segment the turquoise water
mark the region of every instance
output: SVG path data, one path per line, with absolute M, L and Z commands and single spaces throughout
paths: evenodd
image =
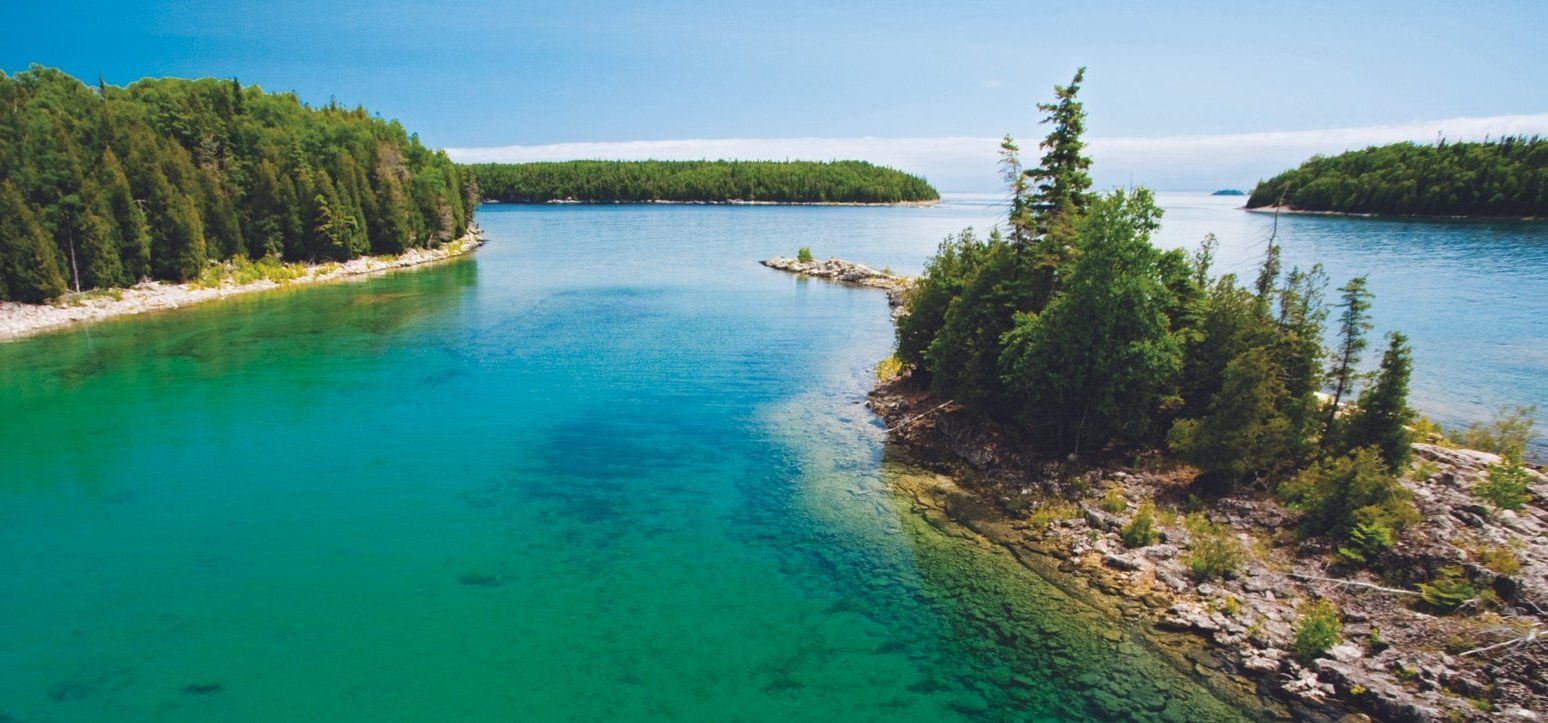
M 261 295 L 0 345 L 0 720 L 933 720 L 1234 719 L 1240 714 L 1156 656 L 1140 637 L 987 548 L 928 526 L 891 484 L 908 469 L 883 463 L 883 433 L 862 406 L 872 367 L 892 342 L 882 294 L 773 273 L 754 260 L 798 248 L 915 271 L 942 235 L 966 225 L 990 226 L 999 212 L 989 204 L 951 203 L 935 208 L 486 207 L 479 214 L 492 242 L 470 259 L 364 281 Z M 1162 240 L 1192 243 L 1206 222 L 1223 235 L 1225 264 L 1246 256 L 1261 220 L 1201 201 L 1174 211 Z M 1464 297 L 1448 303 L 1512 319 L 1541 340 L 1541 323 L 1514 298 L 1515 317 Z M 1425 330 L 1407 326 L 1424 362 L 1445 356 Z M 1377 280 L 1382 316 L 1409 284 Z M 1451 273 L 1468 281 L 1489 264 L 1468 256 Z M 1481 256 L 1515 250 L 1455 242 Z M 1540 359 L 1525 374 L 1541 386 Z M 1478 364 L 1464 378 L 1490 378 Z

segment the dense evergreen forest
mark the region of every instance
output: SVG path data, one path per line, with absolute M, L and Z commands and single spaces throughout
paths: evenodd
M 573 161 L 511 164 L 489 163 L 463 167 L 472 171 L 485 198 L 502 202 L 539 203 L 560 200 L 588 202 L 704 202 L 747 201 L 789 203 L 890 203 L 938 200 L 938 192 L 920 177 L 861 161 L 810 162 L 802 161 Z
M 276 256 L 289 261 L 343 260 L 367 253 L 388 253 L 439 244 L 464 234 L 478 193 L 442 152 L 428 150 L 398 124 L 369 116 L 363 108 L 308 107 L 290 93 L 271 93 L 230 80 L 143 79 L 126 87 L 89 86 L 57 70 L 35 67 L 12 76 L 0 73 L 0 299 L 39 302 L 72 290 L 131 285 L 145 278 L 187 281 L 211 261 Z
M 1357 150 L 1330 157 L 1316 156 L 1298 167 L 1258 184 L 1247 202 L 1249 209 L 1283 203 L 1298 210 L 1405 215 L 1489 216 L 1498 217 L 1548 216 L 1548 139 L 1533 137 L 1507 137 L 1488 142 L 1438 143 L 1434 145 L 1403 143 Z
M 1260 270 L 1249 280 L 1213 272 L 1214 240 L 1207 237 L 1197 252 L 1161 251 L 1148 241 L 1162 214 L 1147 189 L 1094 194 L 1083 140 L 1085 112 L 1077 97 L 1084 71 L 1040 107 L 1050 128 L 1038 167 L 1023 168 L 1013 139 L 1003 140 L 1001 165 L 1012 198 L 1008 222 L 985 237 L 968 230 L 944 240 L 910 297 L 897 327 L 899 360 L 940 399 L 954 401 L 999 424 L 1022 448 L 1055 460 L 1165 449 L 1200 469 L 1200 484 L 1217 489 L 1274 489 L 1303 515 L 1303 533 L 1329 537 L 1351 561 L 1375 561 L 1416 514 L 1396 477 L 1407 470 L 1414 413 L 1406 401 L 1412 354 L 1403 334 L 1390 335 L 1373 374 L 1366 371 L 1371 295 L 1362 276 L 1341 286 L 1333 303 L 1324 303 L 1326 277 L 1320 267 L 1281 269 L 1279 247 L 1270 238 Z M 1335 326 L 1330 350 L 1323 334 L 1331 313 Z

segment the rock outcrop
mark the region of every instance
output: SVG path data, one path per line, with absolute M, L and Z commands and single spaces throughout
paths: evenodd
M 913 288 L 915 281 L 912 277 L 898 275 L 864 265 L 833 258 L 822 260 L 804 261 L 789 257 L 773 257 L 759 262 L 764 266 L 775 269 L 840 282 L 886 290 L 894 319 L 900 314 L 908 291 Z
M 972 525 L 1002 530 L 996 539 L 1023 559 L 1043 555 L 1080 584 L 1124 601 L 1161 631 L 1185 631 L 1206 641 L 1222 656 L 1227 673 L 1257 681 L 1257 687 L 1295 705 L 1298 717 L 1329 718 L 1356 711 L 1381 720 L 1542 720 L 1548 705 L 1548 485 L 1548 477 L 1530 470 L 1530 501 L 1519 511 L 1497 510 L 1472 493 L 1500 458 L 1486 453 L 1415 444 L 1416 467 L 1403 482 L 1412 490 L 1423 521 L 1407 530 L 1380 565 L 1395 574 L 1390 581 L 1341 562 L 1326 543 L 1294 535 L 1297 516 L 1263 490 L 1238 491 L 1202 505 L 1190 499 L 1195 471 L 1160 455 L 1081 461 L 1035 459 L 1022 452 L 1001 430 L 965 410 L 940 403 L 905 377 L 880 384 L 870 395 L 869 405 L 888 425 L 892 439 L 913 450 L 910 456 L 951 476 L 982 504 Z M 1182 511 L 1196 508 L 1239 540 L 1246 560 L 1224 579 L 1198 580 L 1187 562 L 1193 545 Z M 1342 613 L 1342 641 L 1313 660 L 1291 656 L 1301 602 L 1318 598 L 1331 600 Z M 1415 587 L 1444 567 L 1460 567 L 1483 592 L 1477 603 L 1450 615 L 1438 615 L 1420 603 Z M 1146 501 L 1155 501 L 1158 543 L 1134 550 L 1124 545 L 1120 531 Z M 1522 642 L 1482 653 L 1476 649 L 1513 640 Z M 993 510 L 999 519 L 985 522 L 982 509 Z

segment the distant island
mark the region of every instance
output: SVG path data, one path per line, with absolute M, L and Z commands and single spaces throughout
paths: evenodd
M 1305 212 L 1422 216 L 1538 217 L 1548 215 L 1548 139 L 1538 137 L 1506 137 L 1494 141 L 1433 144 L 1400 143 L 1357 150 L 1330 157 L 1317 156 L 1256 186 L 1246 205 L 1248 209 L 1272 207 Z
M 71 292 L 133 286 L 146 279 L 225 285 L 236 272 L 244 283 L 260 278 L 312 275 L 302 264 L 347 261 L 366 254 L 398 255 L 412 249 L 439 247 L 467 235 L 478 195 L 443 152 L 429 150 L 397 123 L 380 120 L 359 107 L 308 107 L 292 93 L 271 93 L 227 79 L 144 79 L 122 88 L 100 83 L 93 88 L 58 70 L 35 66 L 11 77 L 0 71 L 0 299 L 36 304 Z
M 921 177 L 862 161 L 615 161 L 587 160 L 559 162 L 471 164 L 462 167 L 474 175 L 485 200 L 514 203 L 576 202 L 581 203 L 638 203 L 661 202 L 696 203 L 876 204 L 935 202 L 940 194 Z
M 1215 191 L 1210 195 L 1214 196 L 1247 196 L 1245 192 L 1238 189 L 1224 189 Z

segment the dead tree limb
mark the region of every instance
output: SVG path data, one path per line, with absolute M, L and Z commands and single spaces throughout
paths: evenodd
M 954 403 L 954 400 L 949 400 L 927 411 L 909 418 L 885 430 L 890 433 L 897 430 L 944 408 Z
M 1359 581 L 1315 576 L 1296 573 L 1291 575 L 1294 578 L 1306 581 L 1326 582 L 1341 586 L 1354 586 L 1391 594 L 1417 596 L 1418 592 L 1408 590 L 1384 587 L 1369 583 Z
M 1534 626 L 1525 635 L 1502 642 L 1470 650 L 1460 653 L 1458 657 L 1490 652 L 1501 649 L 1526 646 L 1544 639 L 1540 627 Z

